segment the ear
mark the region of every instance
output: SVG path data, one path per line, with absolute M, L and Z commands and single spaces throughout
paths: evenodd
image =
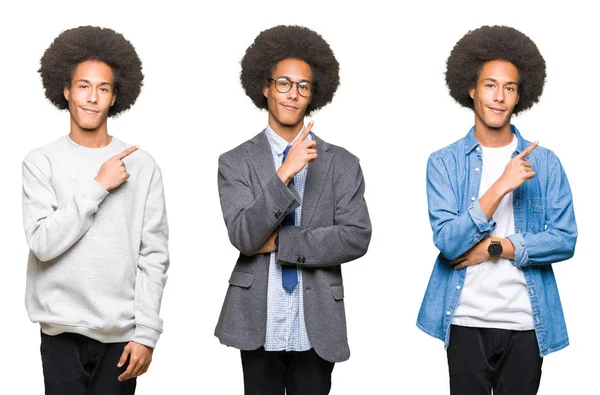
M 471 87 L 470 89 L 469 87 L 469 95 L 473 100 L 474 98 L 475 87 Z
M 69 101 L 70 87 L 66 85 L 65 85 L 63 89 L 63 94 L 66 100 Z
M 110 106 L 112 107 L 114 104 L 117 98 L 117 94 L 115 93 L 113 93 L 111 102 Z
M 266 85 L 263 88 L 263 94 L 267 99 L 268 97 L 269 86 L 268 84 L 264 84 Z

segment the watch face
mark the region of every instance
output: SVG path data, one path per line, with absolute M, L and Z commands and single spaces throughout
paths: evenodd
M 499 243 L 491 243 L 488 248 L 488 252 L 490 256 L 495 257 L 500 256 L 503 250 L 502 247 L 503 246 Z

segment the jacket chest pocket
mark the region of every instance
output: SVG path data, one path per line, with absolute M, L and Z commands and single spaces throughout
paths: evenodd
M 528 230 L 534 233 L 536 233 L 544 231 L 546 227 L 546 197 L 536 197 L 534 198 L 528 198 L 527 214 L 528 224 Z

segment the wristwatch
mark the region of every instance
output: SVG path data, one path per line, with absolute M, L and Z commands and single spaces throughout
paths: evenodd
M 501 243 L 501 239 L 500 237 L 492 236 L 491 241 L 488 247 L 488 252 L 491 258 L 492 257 L 498 257 L 502 254 L 503 250 Z

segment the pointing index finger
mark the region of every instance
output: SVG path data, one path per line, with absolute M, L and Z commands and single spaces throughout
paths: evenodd
M 533 151 L 538 145 L 538 141 L 535 141 L 526 148 L 518 155 L 520 159 L 523 159 Z
M 140 147 L 136 146 L 133 146 L 116 155 L 116 157 L 120 160 L 124 159 L 126 157 L 136 151 Z
M 314 125 L 314 121 L 310 121 L 300 136 L 297 141 L 301 142 L 305 140 L 306 136 L 307 137 L 311 130 L 313 125 Z

